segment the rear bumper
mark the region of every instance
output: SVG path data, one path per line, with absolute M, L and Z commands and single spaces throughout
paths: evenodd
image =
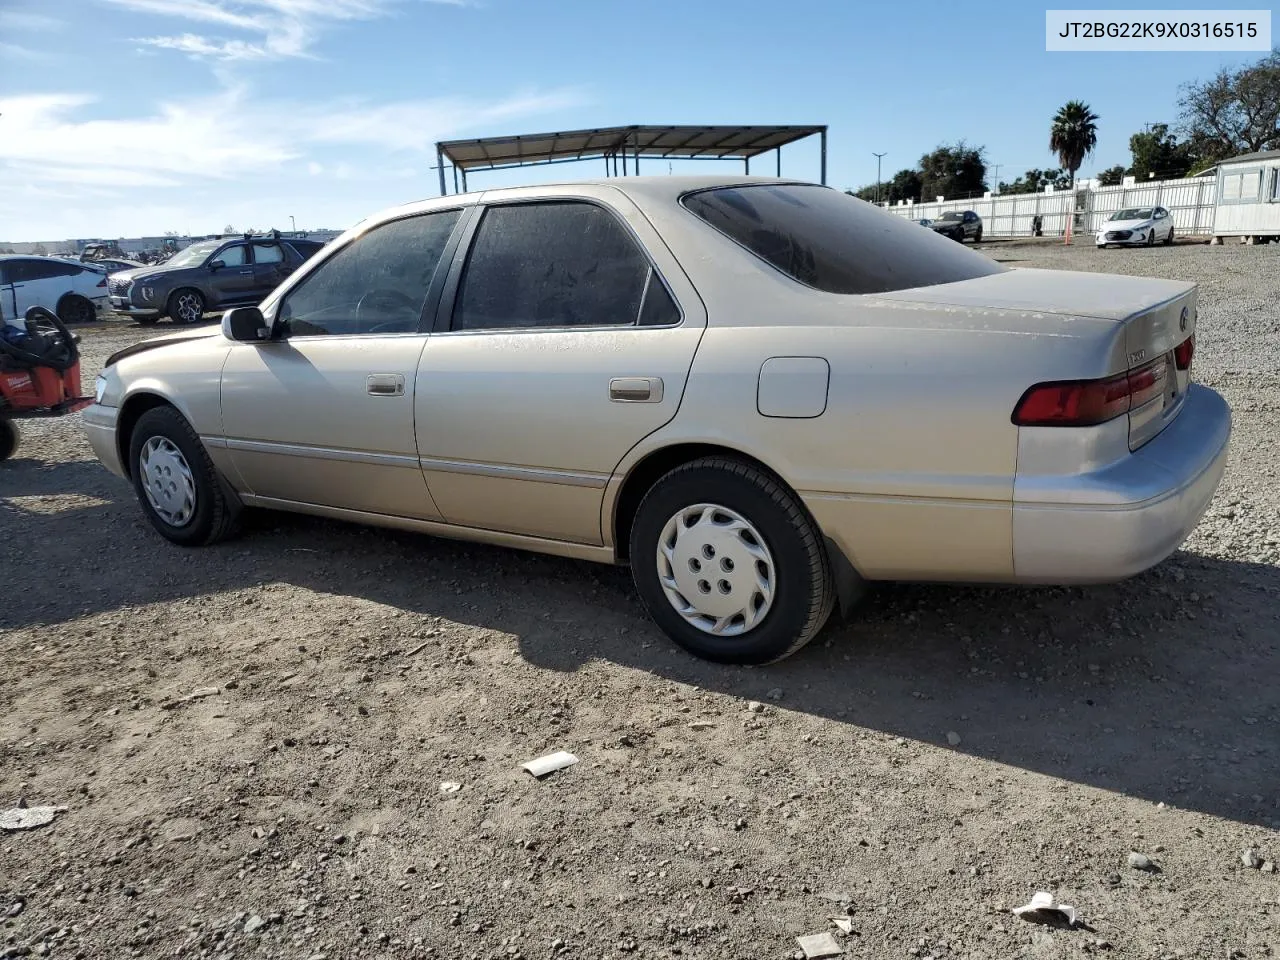
M 82 420 L 87 438 L 96 456 L 109 471 L 123 478 L 127 479 L 120 457 L 117 445 L 116 426 L 120 408 L 104 406 L 94 403 L 83 410 Z
M 1231 427 L 1231 411 L 1222 396 L 1207 388 L 1192 384 L 1178 418 L 1155 438 L 1120 461 L 1057 483 L 1022 486 L 1015 481 L 1013 516 L 1014 571 L 1017 582 L 1066 584 L 1109 582 L 1127 578 L 1158 564 L 1176 550 L 1197 525 L 1218 486 L 1226 465 Z M 1038 491 L 1052 489 L 1054 502 L 1037 500 Z

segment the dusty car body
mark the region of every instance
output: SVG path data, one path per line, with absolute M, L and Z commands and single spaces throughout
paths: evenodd
M 758 178 L 639 177 L 453 195 L 383 211 L 334 241 L 255 307 L 228 312 L 221 327 L 137 344 L 110 358 L 83 421 L 96 454 L 110 470 L 131 480 L 147 518 L 171 541 L 199 545 L 228 534 L 242 505 L 291 510 L 630 566 L 647 609 L 676 641 L 701 657 L 761 663 L 787 655 L 815 635 L 837 601 L 847 610 L 869 580 L 918 580 L 1068 584 L 1124 579 L 1157 563 L 1180 546 L 1207 506 L 1225 466 L 1231 414 L 1219 394 L 1190 382 L 1197 305 L 1195 285 L 1166 280 L 1009 268 L 872 206 L 824 187 Z

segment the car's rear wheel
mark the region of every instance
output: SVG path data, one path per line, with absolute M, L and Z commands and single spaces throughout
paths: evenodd
M 83 296 L 76 294 L 67 294 L 58 302 L 56 313 L 59 319 L 65 324 L 90 323 L 96 318 L 96 312 L 92 302 Z
M 1174 236 L 1175 230 L 1173 225 L 1171 225 L 1168 233 L 1164 241 L 1164 245 L 1172 245 L 1174 241 Z
M 237 511 L 224 492 L 217 471 L 192 427 L 175 408 L 160 405 L 144 413 L 135 425 L 129 444 L 130 470 L 136 494 L 145 515 L 159 533 L 174 543 L 186 546 L 211 544 L 228 536 L 234 529 Z
M 981 242 L 983 235 L 983 228 L 979 227 L 976 232 L 974 238 L 974 242 L 977 243 Z
M 650 615 L 677 644 L 697 656 L 720 662 L 758 664 L 779 660 L 797 651 L 815 635 L 830 615 L 835 595 L 828 558 L 820 535 L 798 499 L 776 478 L 750 464 L 726 458 L 705 458 L 680 466 L 664 476 L 649 490 L 638 509 L 630 536 L 630 560 L 637 589 Z
M 174 292 L 171 296 L 168 305 L 168 314 L 175 322 L 187 324 L 195 324 L 201 320 L 205 311 L 205 300 L 199 291 L 191 289 L 183 289 Z
M 19 445 L 21 437 L 17 424 L 9 418 L 0 416 L 0 461 L 6 460 L 13 456 Z

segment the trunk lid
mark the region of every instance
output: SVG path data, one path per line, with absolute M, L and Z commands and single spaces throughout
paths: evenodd
M 1029 317 L 1052 315 L 1096 318 L 1121 324 L 1126 367 L 1107 372 L 1117 374 L 1149 368 L 1155 394 L 1129 410 L 1129 447 L 1134 451 L 1164 430 L 1180 410 L 1191 380 L 1189 363 L 1180 369 L 1174 351 L 1195 333 L 1198 293 L 1197 285 L 1188 282 L 1077 271 L 1063 271 L 1026 268 L 1013 270 L 959 282 L 878 294 L 877 299 L 967 308 L 1024 311 Z

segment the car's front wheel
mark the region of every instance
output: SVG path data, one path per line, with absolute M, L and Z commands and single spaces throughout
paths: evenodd
M 1172 224 L 1164 241 L 1164 245 L 1172 245 L 1174 241 L 1174 236 L 1175 230 Z
M 191 289 L 182 289 L 174 293 L 170 298 L 167 312 L 174 321 L 186 324 L 195 324 L 201 320 L 205 311 L 205 299 L 199 291 Z
M 223 490 L 216 469 L 195 432 L 185 418 L 174 407 L 160 406 L 147 411 L 139 419 L 130 438 L 129 453 L 133 485 L 142 510 L 157 531 L 172 542 L 186 546 L 211 544 L 228 536 L 234 529 L 237 511 Z
M 20 434 L 17 424 L 12 420 L 6 417 L 0 416 L 0 461 L 8 459 L 16 452 L 20 442 Z
M 705 458 L 680 466 L 658 480 L 641 502 L 630 535 L 630 560 L 637 589 L 650 615 L 674 641 L 694 655 L 719 662 L 757 664 L 779 660 L 797 651 L 815 635 L 829 617 L 834 599 L 832 575 L 822 539 L 801 503 L 778 479 L 750 464 L 725 458 Z
M 981 243 L 983 235 L 983 230 L 980 226 L 975 232 L 974 241 L 976 243 Z

